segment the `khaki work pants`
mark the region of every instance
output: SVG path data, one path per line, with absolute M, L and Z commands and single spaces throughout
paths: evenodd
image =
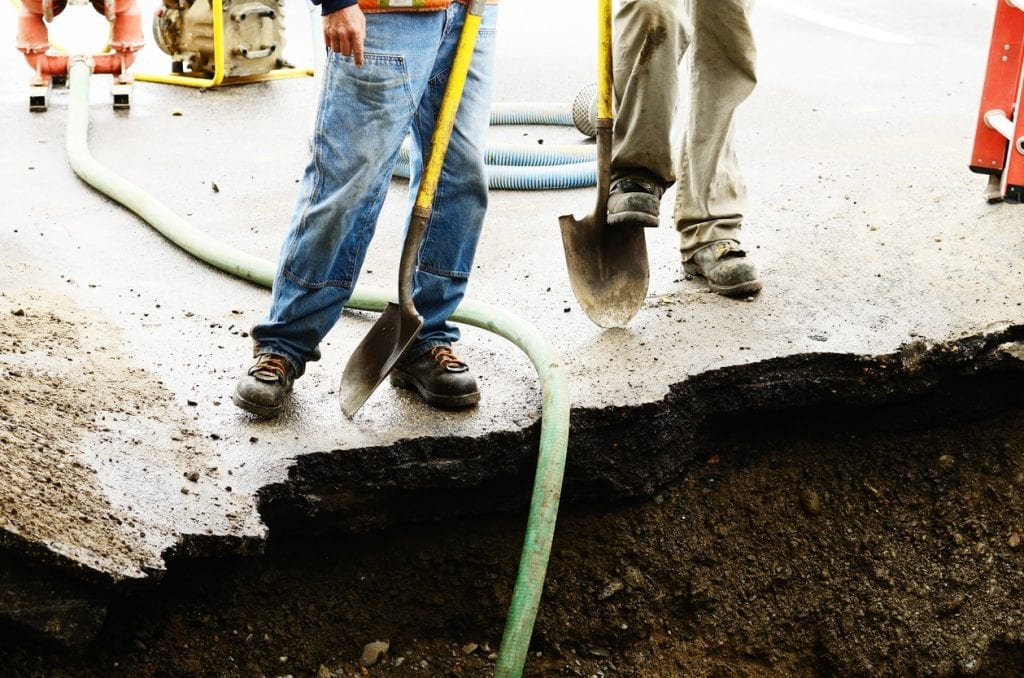
M 685 262 L 700 248 L 719 239 L 737 240 L 746 202 L 746 190 L 733 148 L 735 110 L 754 89 L 756 49 L 749 21 L 753 0 L 618 0 L 614 21 L 614 85 L 616 105 L 612 162 L 612 178 L 638 173 L 667 187 L 678 183 L 673 218 L 682 238 L 680 248 Z M 689 110 L 677 159 L 672 157 L 670 135 L 678 104 L 680 66 L 688 50 L 690 54 Z

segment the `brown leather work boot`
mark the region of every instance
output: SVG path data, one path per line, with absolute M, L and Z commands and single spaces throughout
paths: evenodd
M 239 380 L 232 397 L 234 403 L 244 410 L 263 417 L 272 418 L 277 416 L 282 408 L 286 396 L 292 389 L 295 377 L 295 371 L 289 360 L 282 356 L 270 353 L 261 353 L 256 356 L 255 362 Z
M 745 251 L 739 248 L 737 242 L 732 240 L 718 240 L 696 251 L 689 261 L 683 263 L 684 272 L 704 277 L 713 292 L 726 296 L 742 296 L 752 294 L 761 290 L 762 286 L 754 265 L 747 260 Z
M 418 392 L 428 404 L 441 409 L 456 409 L 471 406 L 479 402 L 480 395 L 476 380 L 469 372 L 469 367 L 454 355 L 450 346 L 443 345 L 434 347 L 428 351 L 410 360 L 400 360 L 390 373 L 390 382 L 393 386 Z

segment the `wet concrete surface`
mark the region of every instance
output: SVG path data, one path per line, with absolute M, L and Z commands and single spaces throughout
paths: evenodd
M 167 551 L 185 555 L 258 550 L 270 526 L 293 531 L 324 523 L 355 531 L 417 516 L 440 494 L 452 497 L 437 515 L 518 505 L 528 491 L 542 402 L 533 368 L 511 344 L 478 329 L 466 328 L 459 350 L 480 380 L 484 401 L 470 412 L 438 413 L 384 384 L 351 422 L 338 410 L 337 381 L 348 355 L 372 324 L 372 314 L 346 313 L 323 346 L 324 358 L 303 377 L 283 418 L 257 422 L 229 402 L 234 380 L 249 362 L 248 330 L 268 305 L 268 291 L 213 270 L 177 249 L 135 216 L 77 180 L 64 157 L 67 92 L 54 91 L 48 113 L 27 110 L 27 68 L 14 46 L 1 53 L 0 104 L 4 112 L 2 260 L 0 267 L 0 447 L 9 470 L 0 481 L 0 542 L 18 557 L 102 586 L 128 585 L 160 575 Z M 754 300 L 724 300 L 682 275 L 670 216 L 673 193 L 665 197 L 662 228 L 647 232 L 652 271 L 649 299 L 627 329 L 601 331 L 577 307 L 566 279 L 556 218 L 593 210 L 593 191 L 494 192 L 469 296 L 507 308 L 535 324 L 560 352 L 570 377 L 574 414 L 567 491 L 585 494 L 645 492 L 686 465 L 687 455 L 664 455 L 625 481 L 610 461 L 690 440 L 699 421 L 724 403 L 692 386 L 702 378 L 732 383 L 787 382 L 786 369 L 810 366 L 819 382 L 851 358 L 877 365 L 908 354 L 906 346 L 955 346 L 962 337 L 982 337 L 984 356 L 1011 355 L 1024 314 L 1022 207 L 984 202 L 984 179 L 967 171 L 992 17 L 989 4 L 829 2 L 827 6 L 764 0 L 756 11 L 760 84 L 738 118 L 738 148 L 751 193 L 743 244 L 759 266 L 766 289 Z M 316 81 L 305 78 L 202 91 L 139 82 L 130 114 L 110 109 L 107 78 L 93 78 L 90 144 L 94 154 L 222 242 L 274 261 L 304 165 Z M 541 0 L 512 0 L 502 8 L 497 101 L 568 101 L 593 77 L 592 16 Z M 408 194 L 404 181 L 394 181 L 360 283 L 392 288 Z M 492 127 L 493 141 L 533 144 L 582 143 L 572 128 Z M 313 62 L 304 8 L 291 8 L 289 58 L 300 64 Z M 798 375 L 789 381 L 790 398 L 829 398 Z M 139 61 L 142 70 L 167 71 L 167 58 L 151 43 Z M 751 406 L 779 407 L 778 390 L 761 387 Z M 909 393 L 916 372 L 897 359 Z M 13 36 L 13 14 L 0 20 Z M 954 370 L 971 371 L 969 355 Z M 10 605 L 1 613 L 25 621 Z

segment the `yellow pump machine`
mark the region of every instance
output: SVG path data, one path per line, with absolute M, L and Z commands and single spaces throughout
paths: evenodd
M 231 84 L 313 75 L 312 69 L 296 69 L 284 60 L 284 3 L 277 0 L 163 0 L 163 4 L 154 15 L 152 29 L 154 40 L 158 47 L 172 58 L 172 73 L 167 75 L 136 73 L 136 80 L 205 88 Z

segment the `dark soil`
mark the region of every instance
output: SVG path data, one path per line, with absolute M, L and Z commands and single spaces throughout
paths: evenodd
M 868 415 L 798 415 L 733 422 L 734 434 L 702 453 L 681 479 L 648 500 L 616 505 L 564 506 L 525 675 L 631 676 L 788 675 L 1019 675 L 1024 672 L 1024 547 L 1024 410 L 1016 409 L 980 421 L 921 431 Z M 264 556 L 232 560 L 171 562 L 166 578 L 154 589 L 115 601 L 101 636 L 83 650 L 61 649 L 8 631 L 0 636 L 0 666 L 13 675 L 247 676 L 486 675 L 492 671 L 522 542 L 524 517 L 482 517 L 392 530 L 372 536 L 290 540 L 273 534 Z M 373 641 L 387 641 L 390 648 L 376 667 L 361 667 L 362 648 Z

